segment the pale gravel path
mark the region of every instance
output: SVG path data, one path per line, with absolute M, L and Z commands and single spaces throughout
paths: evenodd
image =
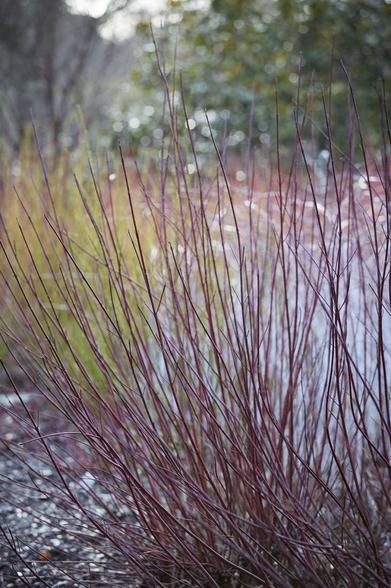
M 10 450 L 5 447 L 4 442 L 17 444 L 22 433 L 16 429 L 13 420 L 7 413 L 8 408 L 18 411 L 19 400 L 6 385 L 1 385 L 0 391 L 0 588 L 34 587 L 67 588 L 75 587 L 98 588 L 108 586 L 122 588 L 136 588 L 141 584 L 129 573 L 121 560 L 101 537 L 86 529 L 79 515 L 80 527 L 75 529 L 75 514 L 70 511 L 66 513 L 40 492 L 31 488 L 31 479 L 25 469 L 15 461 Z M 53 467 L 43 465 L 40 460 L 29 456 L 29 465 L 42 472 L 47 481 L 56 480 L 56 474 Z M 25 391 L 22 399 L 29 405 L 37 401 L 33 392 Z M 90 499 L 87 493 L 79 492 L 79 498 L 83 505 L 88 508 Z M 6 541 L 4 531 L 10 541 L 14 540 L 17 545 L 17 552 L 25 561 L 24 563 Z M 38 486 L 43 482 L 36 478 L 31 478 Z M 45 427 L 44 418 L 40 424 Z M 98 494 L 100 488 L 93 488 Z

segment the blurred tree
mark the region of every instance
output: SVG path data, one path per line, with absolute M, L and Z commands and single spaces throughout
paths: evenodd
M 238 140 L 244 141 L 244 133 L 247 129 L 253 96 L 255 97 L 254 120 L 255 139 L 267 144 L 270 136 L 269 130 L 274 116 L 274 81 L 278 85 L 280 110 L 283 121 L 290 119 L 296 99 L 299 63 L 303 88 L 308 88 L 311 79 L 315 79 L 314 96 L 312 100 L 314 117 L 321 108 L 319 83 L 327 87 L 332 76 L 333 109 L 338 140 L 346 134 L 346 122 L 348 118 L 348 95 L 345 76 L 339 62 L 344 61 L 352 77 L 358 101 L 362 108 L 362 117 L 370 132 L 378 117 L 376 85 L 381 77 L 389 84 L 391 72 L 391 2 L 384 0 L 211 0 L 208 9 L 201 9 L 191 0 L 170 0 L 166 28 L 159 36 L 163 45 L 172 46 L 175 40 L 178 46 L 178 66 L 182 69 L 195 112 L 206 108 L 216 110 L 215 125 L 222 127 L 228 118 Z M 282 126 L 282 138 L 292 127 L 291 122 Z M 146 23 L 140 23 L 140 30 L 147 30 Z M 150 76 L 144 82 L 150 86 Z
M 49 127 L 51 132 L 46 141 L 54 148 L 54 160 L 60 151 L 64 126 L 79 104 L 87 121 L 99 120 L 99 112 L 104 104 L 102 100 L 110 86 L 109 79 L 114 73 L 120 61 L 118 57 L 119 49 L 114 43 L 100 38 L 99 28 L 104 21 L 129 4 L 129 0 L 113 0 L 108 5 L 106 12 L 99 18 L 70 13 L 65 0 L 3 0 L 0 4 L 0 74 L 1 78 L 0 103 L 0 119 L 3 135 L 15 153 L 18 149 L 31 112 L 35 120 L 44 128 Z M 73 135 L 67 137 L 67 141 L 76 141 L 79 128 L 76 124 Z

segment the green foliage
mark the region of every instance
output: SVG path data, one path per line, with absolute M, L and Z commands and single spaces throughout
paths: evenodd
M 336 137 L 337 141 L 346 135 L 349 107 L 346 76 L 341 65 L 342 60 L 352 78 L 369 137 L 378 123 L 378 85 L 381 78 L 389 85 L 391 69 L 391 3 L 380 0 L 213 0 L 206 11 L 188 0 L 170 1 L 166 29 L 159 35 L 159 44 L 166 49 L 167 66 L 171 63 L 175 43 L 177 47 L 177 67 L 182 71 L 195 117 L 205 109 L 213 109 L 216 113 L 214 127 L 223 129 L 227 123 L 232 132 L 242 131 L 230 143 L 242 143 L 247 132 L 251 109 L 254 102 L 254 141 L 268 144 L 275 110 L 275 87 L 278 87 L 281 123 L 281 139 L 287 138 L 291 132 L 292 112 L 297 102 L 298 77 L 305 88 L 312 79 L 314 83 L 310 101 L 310 115 L 315 116 L 322 107 L 322 88 L 328 101 L 332 79 L 333 111 L 338 132 Z M 149 70 L 143 80 L 144 86 L 150 88 L 154 83 Z M 138 30 L 149 36 L 149 28 L 142 22 Z M 305 104 L 306 96 L 301 96 L 301 108 Z M 317 138 L 322 146 L 322 132 Z M 204 130 L 200 124 L 200 135 Z

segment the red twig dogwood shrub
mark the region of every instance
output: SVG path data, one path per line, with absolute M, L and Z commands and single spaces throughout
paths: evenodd
M 67 430 L 44 432 L 36 412 L 23 403 L 25 410 L 13 415 L 25 432 L 23 446 L 7 443 L 14 456 L 31 469 L 28 456 L 50 465 L 55 476 L 38 487 L 62 509 L 109 545 L 115 558 L 150 586 L 374 587 L 391 585 L 390 539 L 391 488 L 390 481 L 390 355 L 391 333 L 389 126 L 384 106 L 382 153 L 376 156 L 366 145 L 352 94 L 355 122 L 351 132 L 351 150 L 342 160 L 334 144 L 329 113 L 325 106 L 326 157 L 321 174 L 309 156 L 304 136 L 305 120 L 295 117 L 297 131 L 290 167 L 284 173 L 280 162 L 277 118 L 277 145 L 266 191 L 255 191 L 251 170 L 244 190 L 231 178 L 216 142 L 216 172 L 203 174 L 189 127 L 181 137 L 179 118 L 168 94 L 173 134 L 162 149 L 160 173 L 153 189 L 143 174 L 129 176 L 129 164 L 122 155 L 116 181 L 127 208 L 120 218 L 110 212 L 108 187 L 92 172 L 87 184 L 75 180 L 81 204 L 77 221 L 86 231 L 75 240 L 71 220 L 59 216 L 47 181 L 48 204 L 39 223 L 32 220 L 28 208 L 21 212 L 18 246 L 5 220 L 2 225 L 2 287 L 8 310 L 3 314 L 3 336 L 13 356 L 46 404 L 65 421 Z M 89 498 L 87 507 L 79 495 L 80 487 Z M 85 483 L 85 471 L 94 483 Z

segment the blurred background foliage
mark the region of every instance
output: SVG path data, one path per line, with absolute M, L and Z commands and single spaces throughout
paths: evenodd
M 228 145 L 239 150 L 246 147 L 250 125 L 253 144 L 266 147 L 275 140 L 275 91 L 278 90 L 282 141 L 294 133 L 292 112 L 309 104 L 309 119 L 322 120 L 318 116 L 322 108 L 322 90 L 328 102 L 331 92 L 335 142 L 343 144 L 351 110 L 341 59 L 350 73 L 367 135 L 372 136 L 379 123 L 379 91 L 383 82 L 389 87 L 391 68 L 391 2 L 387 0 L 177 0 L 151 2 L 149 10 L 132 0 L 107 0 L 99 15 L 88 9 L 75 10 L 79 0 L 2 0 L 0 4 L 0 120 L 3 145 L 17 155 L 33 115 L 44 145 L 51 145 L 55 158 L 63 147 L 74 149 L 87 127 L 92 145 L 108 148 L 116 144 L 118 137 L 128 145 L 131 153 L 159 146 L 164 130 L 162 119 L 163 91 L 150 30 L 151 17 L 157 42 L 169 85 L 174 83 L 174 68 L 182 74 L 191 127 L 197 135 L 200 152 L 209 150 L 208 131 L 204 114 L 207 109 L 212 127 L 226 137 Z M 314 127 L 313 136 L 318 149 L 323 149 L 322 128 Z M 302 89 L 297 103 L 299 78 Z M 92 0 L 83 6 L 97 4 Z

